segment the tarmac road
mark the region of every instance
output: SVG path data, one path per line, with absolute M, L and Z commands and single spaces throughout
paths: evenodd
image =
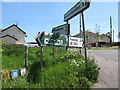
M 118 62 L 118 49 L 114 49 L 110 50 L 89 50 L 87 51 L 93 53 L 93 55 L 96 55 L 101 57 L 107 60 L 112 60 Z
M 87 50 L 89 58 L 90 57 L 94 57 L 96 62 L 100 68 L 100 70 L 99 83 L 98 83 L 91 88 L 118 88 L 118 51 L 117 49 L 115 50 Z

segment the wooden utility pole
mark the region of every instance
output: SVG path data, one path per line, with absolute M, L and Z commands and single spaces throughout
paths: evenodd
M 112 46 L 112 17 L 110 15 L 110 46 Z
M 113 44 L 114 42 L 114 29 L 113 31 Z

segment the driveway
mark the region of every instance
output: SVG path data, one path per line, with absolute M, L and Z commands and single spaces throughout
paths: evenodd
M 91 88 L 118 88 L 118 51 L 117 49 L 115 50 L 87 50 L 88 54 L 89 57 L 93 57 L 95 58 L 95 62 L 97 63 L 100 68 L 100 72 L 99 83 L 98 83 Z

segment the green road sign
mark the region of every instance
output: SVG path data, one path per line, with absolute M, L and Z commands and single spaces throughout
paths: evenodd
M 53 46 L 66 47 L 68 44 L 68 37 L 65 35 L 61 35 L 57 33 L 51 33 L 43 32 L 39 32 L 35 39 L 36 39 L 37 42 L 39 46 Z

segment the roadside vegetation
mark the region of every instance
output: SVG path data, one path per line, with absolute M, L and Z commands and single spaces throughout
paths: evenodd
M 52 47 L 43 47 L 43 71 L 40 70 L 40 49 L 39 47 L 37 48 L 28 48 L 28 70 L 27 69 L 28 73 L 23 77 L 19 77 L 14 80 L 9 80 L 5 83 L 2 83 L 2 87 L 5 88 L 90 88 L 93 84 L 98 82 L 99 72 L 99 68 L 95 62 L 94 59 L 90 60 L 89 58 L 88 62 L 87 67 L 83 56 L 77 51 L 72 50 L 69 50 L 68 55 L 68 61 L 66 61 L 66 55 L 65 48 L 63 47 L 55 47 L 55 51 L 54 56 L 52 52 Z M 3 65 L 3 70 L 7 70 L 18 69 L 24 67 L 24 46 L 18 46 L 14 47 L 10 46 L 3 46 L 4 51 L 3 52 L 3 56 L 2 63 L 3 61 L 2 67 Z M 13 50 L 13 52 L 10 51 Z

